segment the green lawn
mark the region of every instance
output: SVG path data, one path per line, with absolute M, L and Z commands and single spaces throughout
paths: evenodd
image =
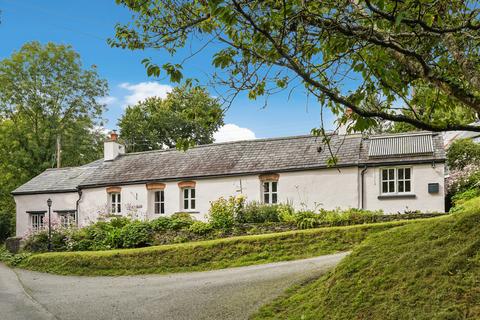
M 330 273 L 307 284 L 290 289 L 285 295 L 260 310 L 252 319 L 417 319 L 480 319 L 480 197 L 465 204 L 462 211 L 453 215 L 419 222 L 372 235 L 360 245 Z
M 396 221 L 392 222 L 358 225 L 354 226 L 322 228 L 262 235 L 236 237 L 232 238 L 144 248 L 89 252 L 76 252 L 46 253 L 33 255 L 19 263 L 17 267 L 38 271 L 67 275 L 116 275 L 162 273 L 208 270 L 288 260 L 299 259 L 350 250 L 362 241 L 369 235 L 406 224 L 415 224 L 417 221 Z

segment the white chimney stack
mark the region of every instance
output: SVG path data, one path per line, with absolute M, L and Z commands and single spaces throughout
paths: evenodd
M 117 138 L 118 140 L 118 135 L 115 130 L 110 133 L 110 137 L 104 142 L 104 161 L 111 161 L 118 157 L 117 156 L 121 154 L 125 154 L 125 146 L 119 143 L 118 144 Z

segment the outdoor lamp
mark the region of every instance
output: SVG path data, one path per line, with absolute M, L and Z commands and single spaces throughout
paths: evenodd
M 50 198 L 47 200 L 48 212 L 48 251 L 51 251 L 51 209 L 52 201 Z

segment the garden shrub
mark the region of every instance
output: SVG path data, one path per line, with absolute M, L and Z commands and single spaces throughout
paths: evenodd
M 171 219 L 167 217 L 160 217 L 150 221 L 150 225 L 153 231 L 155 232 L 167 230 L 170 228 L 170 221 Z
M 13 267 L 16 266 L 22 262 L 22 261 L 31 256 L 31 253 L 25 252 L 19 253 L 17 254 L 13 254 L 6 250 L 5 246 L 0 246 L 0 262 L 3 262 Z
M 480 145 L 476 143 L 470 139 L 460 139 L 453 142 L 448 149 L 447 154 L 447 163 L 448 167 L 452 170 L 463 170 L 466 166 L 471 165 L 480 165 Z
M 453 212 L 458 211 L 459 208 L 467 201 L 476 197 L 480 196 L 480 187 L 475 187 L 466 190 L 462 192 L 456 193 L 452 198 L 452 202 L 454 206 L 450 211 Z
M 255 223 L 276 222 L 280 222 L 279 215 L 279 209 L 280 205 L 276 205 L 264 204 L 255 201 L 246 204 L 242 210 L 240 210 L 236 217 L 236 223 Z M 286 204 L 282 206 L 287 206 Z
M 120 235 L 122 242 L 124 248 L 132 248 L 143 247 L 148 245 L 153 241 L 152 234 L 152 230 L 149 224 L 142 222 L 138 221 L 134 221 L 124 226 L 121 230 L 121 235 Z
M 240 196 L 241 197 L 230 197 L 228 200 L 222 197 L 215 201 L 211 202 L 208 219 L 213 228 L 226 230 L 232 228 L 235 222 L 236 217 L 238 217 L 244 209 L 244 198 Z
M 295 220 L 296 224 L 299 229 L 305 229 L 312 228 L 316 227 L 320 225 L 321 217 L 321 215 L 314 212 L 315 211 L 307 210 L 303 210 L 305 211 L 300 211 L 295 214 Z
M 214 228 L 213 227 L 210 223 L 208 223 L 200 221 L 196 221 L 192 223 L 189 228 L 189 231 L 197 235 L 206 235 L 212 232 Z
M 170 217 L 170 220 L 169 229 L 175 230 L 188 229 L 189 227 L 194 221 L 190 214 L 188 213 L 183 212 L 179 212 L 174 214 Z
M 48 228 L 40 231 L 33 234 L 26 238 L 25 245 L 24 249 L 28 251 L 37 252 L 43 252 L 48 250 Z M 51 238 L 52 250 L 59 251 L 63 251 L 67 250 L 67 234 L 65 229 L 52 228 L 51 234 Z
M 295 211 L 293 207 L 291 205 L 287 204 L 281 204 L 277 206 L 278 218 L 280 222 L 291 223 L 295 223 Z

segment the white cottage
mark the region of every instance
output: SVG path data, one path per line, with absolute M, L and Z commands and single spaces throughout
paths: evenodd
M 51 198 L 53 219 L 58 219 L 64 224 L 76 223 L 80 227 L 93 222 L 103 215 L 133 215 L 140 219 L 148 220 L 178 212 L 187 212 L 199 220 L 205 220 L 212 200 L 222 197 L 244 194 L 248 201 L 261 201 L 268 204 L 277 203 L 290 203 L 297 209 L 322 207 L 328 209 L 353 207 L 374 210 L 381 209 L 388 213 L 393 213 L 417 210 L 425 212 L 444 212 L 444 169 L 445 155 L 441 135 L 428 132 L 363 137 L 359 135 L 331 135 L 330 150 L 318 137 L 302 136 L 223 143 L 198 146 L 185 151 L 168 150 L 133 153 L 127 153 L 114 134 L 105 142 L 104 158 L 81 167 L 49 169 L 12 192 L 16 203 L 16 234 L 21 236 L 30 229 L 42 228 L 47 214 L 47 199 Z M 332 153 L 338 161 L 334 167 L 327 165 Z

